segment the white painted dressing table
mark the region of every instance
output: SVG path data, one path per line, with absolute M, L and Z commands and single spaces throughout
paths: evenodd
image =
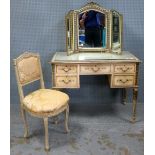
M 52 84 L 53 88 L 58 88 L 56 89 L 65 88 L 80 88 L 80 75 L 107 75 L 109 80 L 110 88 L 123 88 L 123 101 L 126 102 L 126 89 L 129 88 L 133 88 L 133 110 L 131 121 L 135 123 L 136 117 L 136 107 L 137 103 L 138 87 L 138 71 L 140 60 L 132 54 L 130 52 L 124 51 L 123 51 L 121 55 L 118 55 L 110 53 L 78 53 L 68 56 L 67 56 L 66 52 L 56 52 L 52 59 L 50 63 L 52 67 Z

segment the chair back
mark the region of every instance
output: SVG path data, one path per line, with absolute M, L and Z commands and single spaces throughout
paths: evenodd
M 40 58 L 39 54 L 36 53 L 26 52 L 22 54 L 18 57 L 19 58 L 14 59 L 14 63 L 16 74 L 17 83 L 19 92 L 21 99 L 23 99 L 24 95 L 23 93 L 22 86 L 24 86 L 38 80 L 40 80 L 41 88 L 44 88 L 44 84 L 42 72 Z

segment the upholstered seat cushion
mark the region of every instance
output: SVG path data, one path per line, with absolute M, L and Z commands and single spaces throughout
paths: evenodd
M 69 100 L 69 96 L 66 94 L 62 92 L 54 90 L 48 89 L 40 89 L 38 90 L 33 92 L 26 96 L 25 97 L 23 101 L 23 105 L 29 110 L 36 113 L 49 113 L 54 112 L 61 109 L 62 108 L 66 107 L 66 104 L 67 106 Z

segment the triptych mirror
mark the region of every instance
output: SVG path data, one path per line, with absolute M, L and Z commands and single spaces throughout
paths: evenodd
M 83 52 L 107 52 L 121 54 L 122 48 L 122 31 L 123 19 L 121 14 L 115 10 L 108 10 L 93 2 L 87 4 L 83 7 L 77 10 L 73 10 L 69 11 L 65 18 L 66 24 L 66 46 L 67 54 L 69 55 L 74 53 Z

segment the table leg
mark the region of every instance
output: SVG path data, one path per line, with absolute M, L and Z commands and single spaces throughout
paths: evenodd
M 128 89 L 124 88 L 122 90 L 122 104 L 125 105 L 126 105 L 127 101 L 127 90 Z
M 132 109 L 132 113 L 131 122 L 134 123 L 135 123 L 136 119 L 136 113 L 137 103 L 138 89 L 139 88 L 133 88 L 133 98 Z
M 55 125 L 59 124 L 59 120 L 58 116 L 54 116 L 49 118 L 49 123 L 53 124 L 57 124 Z

